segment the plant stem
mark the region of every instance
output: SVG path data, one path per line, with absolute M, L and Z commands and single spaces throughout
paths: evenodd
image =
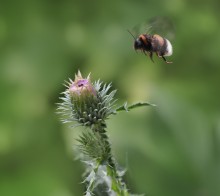
M 111 190 L 115 192 L 118 196 L 129 196 L 125 183 L 123 183 L 121 178 L 118 174 L 118 173 L 114 158 L 113 157 L 110 142 L 109 144 L 109 139 L 106 133 L 106 124 L 105 122 L 101 122 L 98 126 L 92 128 L 96 135 L 100 140 L 101 147 L 105 149 L 103 149 L 104 153 L 103 152 L 104 156 L 103 155 L 102 160 L 103 164 L 105 162 L 106 164 L 107 174 L 111 179 Z

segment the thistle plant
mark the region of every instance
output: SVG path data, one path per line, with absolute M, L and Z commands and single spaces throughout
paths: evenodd
M 117 90 L 110 90 L 112 84 L 104 84 L 99 80 L 92 83 L 90 79 L 90 74 L 87 78 L 83 78 L 79 70 L 75 77 L 74 82 L 70 79 L 65 85 L 67 89 L 62 94 L 61 103 L 58 103 L 58 113 L 61 113 L 63 123 L 74 123 L 73 127 L 82 126 L 86 128 L 82 133 L 77 140 L 79 152 L 83 155 L 82 160 L 86 165 L 87 169 L 84 181 L 86 188 L 85 195 L 88 196 L 95 194 L 96 195 L 112 195 L 125 196 L 130 195 L 125 183 L 123 181 L 122 177 L 125 172 L 119 169 L 116 161 L 113 156 L 108 136 L 106 132 L 106 121 L 110 115 L 116 114 L 120 111 L 128 111 L 137 107 L 153 105 L 148 103 L 138 103 L 128 106 L 126 102 L 123 106 L 116 107 L 116 100 L 114 97 Z

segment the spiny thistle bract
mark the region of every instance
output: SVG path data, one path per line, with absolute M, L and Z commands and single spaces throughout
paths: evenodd
M 73 82 L 70 78 L 66 85 L 67 89 L 62 94 L 64 95 L 60 98 L 62 102 L 58 104 L 58 113 L 62 114 L 62 123 L 75 122 L 75 126 L 82 126 L 90 128 L 82 133 L 77 140 L 79 143 L 79 150 L 88 158 L 82 162 L 87 163 L 87 175 L 84 181 L 86 185 L 86 190 L 85 195 L 88 196 L 98 192 L 102 194 L 104 190 L 99 190 L 100 185 L 104 188 L 107 195 L 114 195 L 125 196 L 129 195 L 125 183 L 122 182 L 122 172 L 118 170 L 116 162 L 112 155 L 111 148 L 108 137 L 106 133 L 106 123 L 105 121 L 109 115 L 114 114 L 120 111 L 128 111 L 137 107 L 152 105 L 146 102 L 142 103 L 137 103 L 127 107 L 127 103 L 117 108 L 113 107 L 116 101 L 114 97 L 116 90 L 110 91 L 111 84 L 104 84 L 99 80 L 93 83 L 90 80 L 90 74 L 87 78 L 83 78 L 79 70 Z
M 79 125 L 92 127 L 105 121 L 109 115 L 114 113 L 113 107 L 116 100 L 113 99 L 116 92 L 116 90 L 114 90 L 109 93 L 108 92 L 111 87 L 111 84 L 104 84 L 103 86 L 99 79 L 93 85 L 90 80 L 90 76 L 84 79 L 81 75 L 80 71 L 77 72 L 79 73 L 75 76 L 75 80 L 73 82 L 70 78 L 66 85 L 67 89 L 64 93 L 63 91 L 64 97 L 59 98 L 64 102 L 59 103 L 59 108 L 58 106 L 59 113 L 62 113 L 63 115 L 62 121 L 65 123 L 70 122 L 76 122 L 76 126 L 80 126 Z

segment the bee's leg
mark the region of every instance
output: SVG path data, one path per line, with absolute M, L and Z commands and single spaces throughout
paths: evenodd
M 147 57 L 148 51 L 147 54 L 145 50 L 144 49 L 143 52 Z
M 153 52 L 149 52 L 150 59 L 151 59 L 154 64 L 153 56 Z
M 143 52 L 146 56 L 149 55 L 149 56 L 152 61 L 153 62 L 154 62 L 153 57 L 153 53 L 151 52 L 146 52 L 144 49 Z
M 160 58 L 163 56 L 158 52 L 156 52 L 157 56 Z
M 165 57 L 163 56 L 162 57 L 163 59 L 167 64 L 174 63 L 172 62 L 167 61 Z

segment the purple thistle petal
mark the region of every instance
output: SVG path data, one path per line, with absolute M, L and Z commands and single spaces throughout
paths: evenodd
M 87 95 L 92 94 L 95 96 L 96 96 L 96 92 L 92 84 L 89 79 L 89 77 L 86 79 L 82 78 L 81 74 L 80 72 L 80 76 L 78 72 L 78 75 L 76 75 L 74 82 L 71 83 L 69 87 L 70 94 L 71 92 L 74 97 L 74 94 L 78 96 L 87 94 Z
M 78 87 L 81 87 L 89 85 L 89 80 L 87 79 L 81 79 L 77 81 L 77 83 Z

